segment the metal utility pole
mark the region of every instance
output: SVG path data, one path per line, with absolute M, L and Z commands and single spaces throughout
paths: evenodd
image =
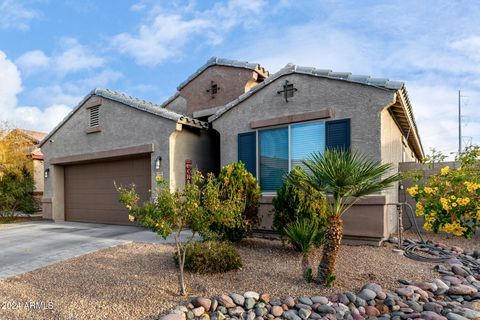
M 459 89 L 458 94 L 458 155 L 460 155 L 462 150 L 462 142 L 461 123 L 461 92 Z

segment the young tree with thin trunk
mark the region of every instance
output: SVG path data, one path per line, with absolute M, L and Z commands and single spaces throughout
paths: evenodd
M 362 197 L 383 191 L 391 187 L 401 177 L 396 173 L 391 175 L 392 164 L 383 164 L 378 161 L 374 161 L 359 153 L 333 149 L 335 150 L 326 150 L 323 154 L 315 153 L 302 163 L 307 167 L 307 171 L 298 171 L 294 177 L 288 177 L 289 181 L 304 190 L 306 185 L 325 194 L 328 200 L 327 213 L 327 223 L 322 258 L 318 268 L 317 282 L 329 286 L 335 279 L 336 262 L 343 234 L 343 223 L 342 216 Z
M 184 277 L 185 256 L 187 248 L 192 242 L 198 233 L 206 232 L 213 223 L 221 223 L 232 227 L 239 223 L 245 206 L 245 196 L 240 193 L 231 193 L 226 199 L 221 193 L 220 184 L 212 173 L 205 179 L 200 172 L 196 171 L 193 176 L 193 183 L 186 185 L 183 190 L 178 190 L 171 192 L 165 180 L 159 176 L 156 177 L 157 185 L 153 192 L 152 200 L 138 205 L 139 197 L 133 186 L 129 188 L 116 187 L 120 194 L 120 202 L 124 204 L 129 211 L 129 219 L 159 234 L 165 239 L 170 235 L 174 237 L 176 252 L 178 258 L 179 276 L 179 295 L 186 295 L 186 288 Z M 182 232 L 188 228 L 192 233 L 183 239 Z

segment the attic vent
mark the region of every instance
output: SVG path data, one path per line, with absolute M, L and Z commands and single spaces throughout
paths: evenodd
M 90 115 L 90 127 L 95 127 L 99 126 L 99 107 L 101 106 L 94 106 L 89 109 Z

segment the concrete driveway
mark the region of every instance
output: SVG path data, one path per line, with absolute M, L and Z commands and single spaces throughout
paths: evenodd
M 131 242 L 162 243 L 173 243 L 173 237 L 164 239 L 154 233 L 140 227 L 68 222 L 35 221 L 8 225 L 0 225 L 0 280 L 16 275 L 34 270 L 54 263 L 102 249 Z M 191 235 L 190 231 L 186 231 L 182 233 L 183 238 Z

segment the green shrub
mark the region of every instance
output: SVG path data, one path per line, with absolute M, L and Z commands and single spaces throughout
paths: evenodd
M 238 269 L 242 267 L 242 260 L 236 248 L 229 242 L 205 241 L 207 242 L 194 243 L 190 244 L 187 248 L 185 256 L 185 270 L 197 273 L 220 273 Z M 178 264 L 178 255 L 175 253 L 175 260 Z
M 210 228 L 210 232 L 202 233 L 203 239 L 214 239 L 227 240 L 233 242 L 241 241 L 253 228 L 258 222 L 258 212 L 259 202 L 261 195 L 260 187 L 255 177 L 246 170 L 242 162 L 233 163 L 223 167 L 217 178 L 219 182 L 222 196 L 224 198 L 228 198 L 232 194 L 241 194 L 245 200 L 245 210 L 243 211 L 242 218 L 235 227 L 228 227 L 223 224 L 215 224 Z
M 273 224 L 273 228 L 279 232 L 282 238 L 286 238 L 285 227 L 302 219 L 307 219 L 312 221 L 320 227 L 324 226 L 326 222 L 325 211 L 326 213 L 326 204 L 325 197 L 320 193 L 307 186 L 302 190 L 292 184 L 289 179 L 285 179 L 283 186 L 277 191 L 277 195 L 272 202 L 274 215 Z M 304 170 L 297 166 L 288 176 L 293 176 L 294 172 Z
M 0 179 L 0 216 L 3 216 L 7 221 L 12 219 L 16 211 L 20 211 L 24 213 L 34 213 L 37 209 L 38 204 L 33 195 L 34 187 L 34 180 L 30 173 L 25 170 L 21 175 L 15 175 L 11 173 L 4 174 Z

